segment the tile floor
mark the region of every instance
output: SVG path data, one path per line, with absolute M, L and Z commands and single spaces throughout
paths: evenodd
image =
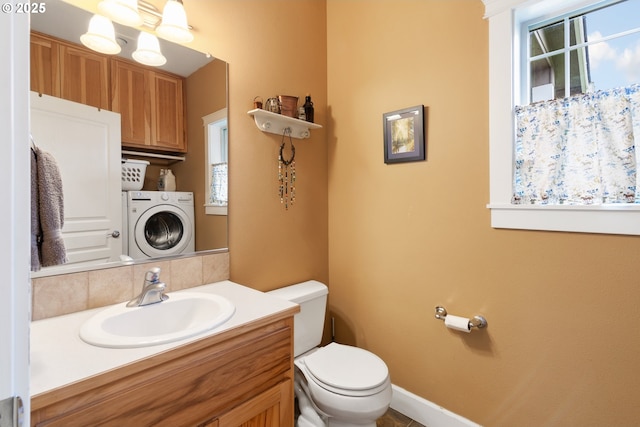
M 390 408 L 384 416 L 377 420 L 377 427 L 427 427 L 398 412 Z

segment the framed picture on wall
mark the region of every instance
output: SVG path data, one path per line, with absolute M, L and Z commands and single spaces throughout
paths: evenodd
M 424 105 L 417 106 L 408 108 L 383 114 L 384 144 L 384 161 L 386 164 L 418 161 L 425 160 L 425 134 Z

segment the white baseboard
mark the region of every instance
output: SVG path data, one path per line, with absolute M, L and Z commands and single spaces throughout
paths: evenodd
M 392 384 L 393 395 L 392 397 L 391 408 L 428 427 L 482 427 L 482 426 L 443 408 L 404 389 Z

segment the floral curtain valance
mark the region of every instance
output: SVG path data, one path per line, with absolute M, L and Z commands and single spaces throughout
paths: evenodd
M 567 98 L 542 102 L 515 108 L 516 128 L 513 204 L 569 204 L 574 205 L 616 203 L 640 203 L 640 190 L 635 142 L 640 140 L 640 84 L 627 87 L 579 95 Z
M 211 177 L 210 198 L 209 203 L 215 205 L 220 205 L 224 206 L 228 204 L 228 162 L 222 162 L 224 163 L 211 164 Z

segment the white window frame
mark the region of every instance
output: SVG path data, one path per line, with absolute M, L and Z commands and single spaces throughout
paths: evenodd
M 220 140 L 218 136 L 220 128 L 226 127 L 228 132 L 227 115 L 227 109 L 223 108 L 202 118 L 205 136 L 205 184 L 206 202 L 204 206 L 206 215 L 228 215 L 228 206 L 221 206 L 208 203 L 211 198 L 211 166 L 213 153 L 211 148 L 217 145 L 218 149 L 215 153 L 219 153 Z M 210 125 L 217 127 L 217 132 L 214 132 L 214 140 L 211 139 Z
M 591 206 L 512 205 L 511 198 L 513 193 L 514 123 L 514 107 L 518 102 L 522 92 L 520 85 L 521 68 L 520 41 L 522 24 L 537 18 L 563 14 L 604 2 L 599 0 L 501 0 L 483 0 L 485 7 L 485 17 L 489 22 L 489 77 L 490 99 L 489 113 L 490 129 L 490 202 L 487 206 L 491 211 L 491 227 L 497 228 L 636 235 L 640 235 L 640 205 L 604 205 Z

